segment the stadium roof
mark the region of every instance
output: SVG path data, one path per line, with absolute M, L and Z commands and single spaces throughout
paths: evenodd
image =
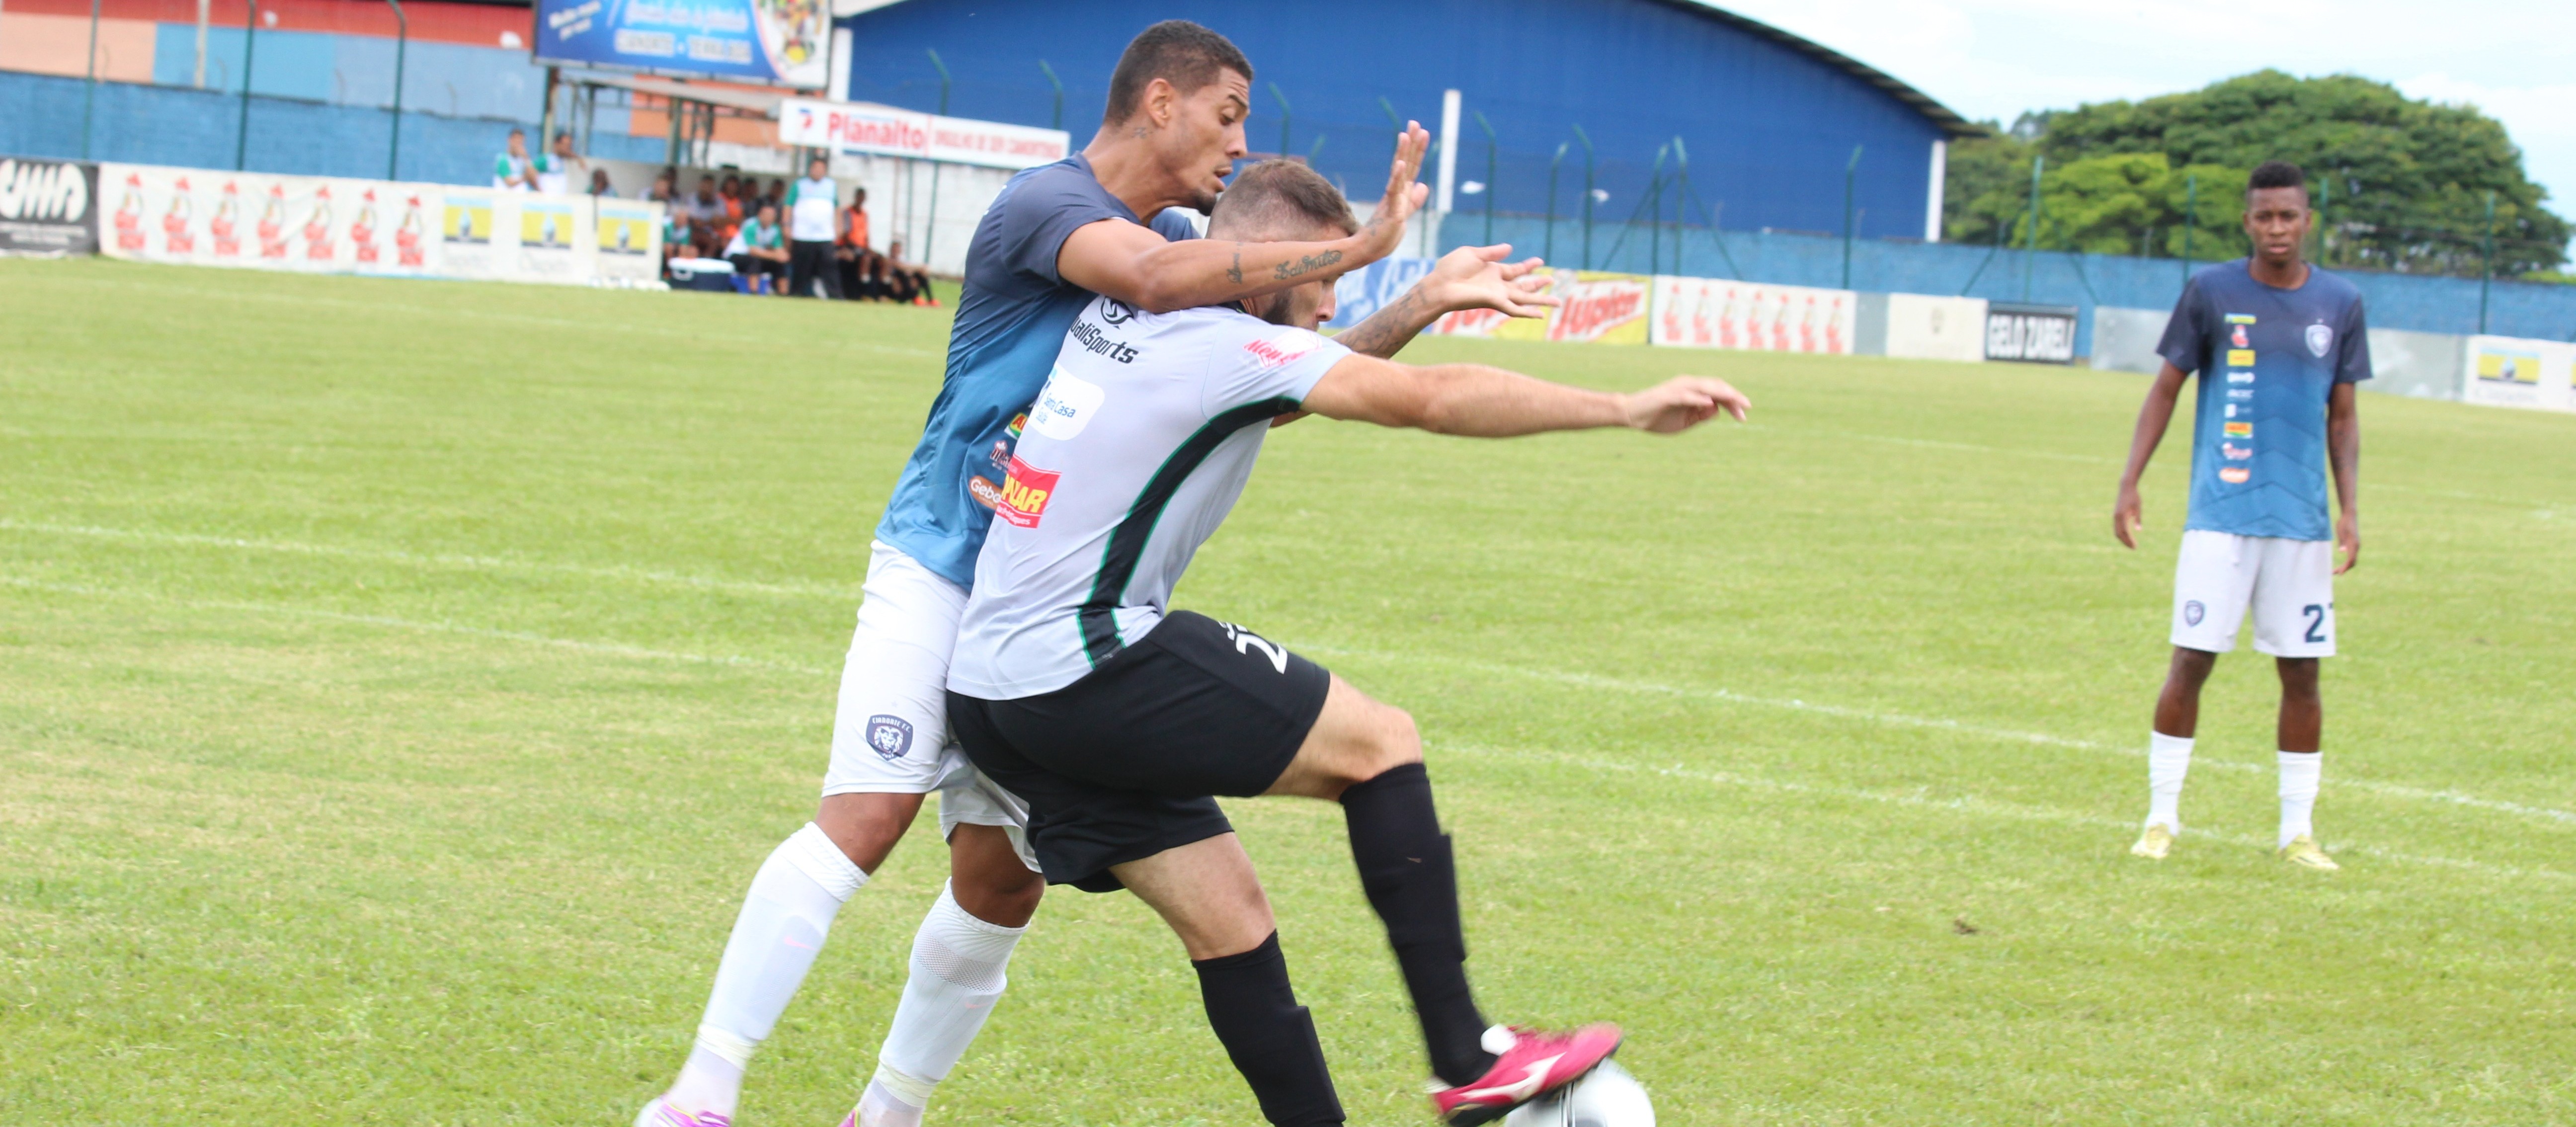
M 1784 30 L 1700 0 L 1662 0 L 1668 3 L 1715 19 L 1804 53 L 1881 89 L 1917 111 L 1954 137 L 1984 134 L 1985 130 L 1904 81 L 1833 49 Z

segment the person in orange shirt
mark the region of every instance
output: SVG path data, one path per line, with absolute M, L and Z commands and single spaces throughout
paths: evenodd
M 849 204 L 842 209 L 835 254 L 842 281 L 841 294 L 850 301 L 875 297 L 871 264 L 874 254 L 870 247 L 868 217 L 864 208 L 867 194 L 865 188 L 855 188 Z

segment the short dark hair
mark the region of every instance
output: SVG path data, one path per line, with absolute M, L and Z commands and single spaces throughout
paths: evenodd
M 2249 175 L 2248 192 L 2265 189 L 2288 188 L 2299 188 L 2305 195 L 2306 179 L 2303 169 L 2293 163 L 2279 160 L 2269 160 L 2258 165 Z
M 1210 220 L 1210 236 L 1269 242 L 1305 234 L 1315 227 L 1333 227 L 1345 235 L 1356 232 L 1359 226 L 1345 198 L 1331 183 L 1302 163 L 1284 158 L 1259 162 L 1239 172 L 1220 195 Z
M 1189 20 L 1167 20 L 1150 26 L 1130 41 L 1112 75 L 1103 125 L 1119 125 L 1139 109 L 1145 87 L 1155 78 L 1163 78 L 1182 94 L 1190 94 L 1216 81 L 1221 71 L 1232 70 L 1250 81 L 1254 76 L 1252 67 L 1242 52 L 1223 35 Z

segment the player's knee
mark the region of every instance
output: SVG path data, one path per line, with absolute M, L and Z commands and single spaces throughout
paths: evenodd
M 1351 782 L 1363 781 L 1398 767 L 1422 761 L 1419 731 L 1412 717 L 1404 709 L 1379 705 L 1369 728 L 1369 737 L 1361 762 L 1354 764 Z

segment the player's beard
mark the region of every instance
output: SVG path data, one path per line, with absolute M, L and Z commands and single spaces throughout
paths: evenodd
M 1247 301 L 1248 311 L 1259 319 L 1272 324 L 1286 326 L 1291 325 L 1292 307 L 1292 293 L 1287 290 Z
M 1212 215 L 1219 195 L 1214 192 L 1198 192 L 1183 200 L 1183 205 L 1203 215 Z

